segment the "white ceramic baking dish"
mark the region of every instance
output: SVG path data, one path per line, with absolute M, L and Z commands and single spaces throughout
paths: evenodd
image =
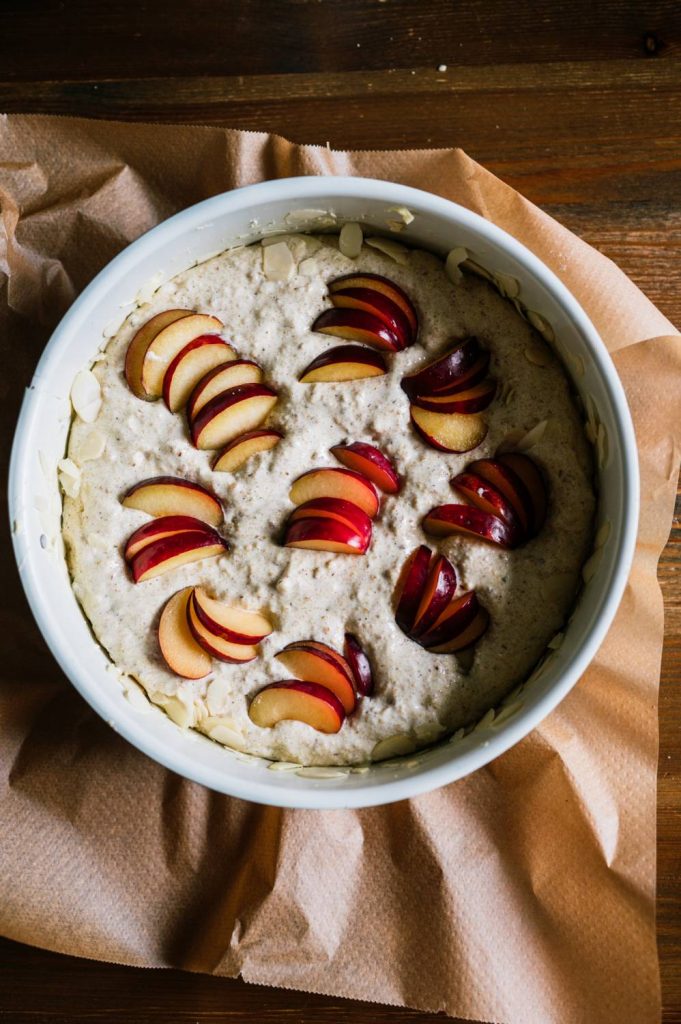
M 428 193 L 390 183 L 359 178 L 305 177 L 261 183 L 217 196 L 177 214 L 130 245 L 98 275 L 71 307 L 50 339 L 23 402 L 12 451 L 9 500 L 16 557 L 26 594 L 40 629 L 62 669 L 94 709 L 125 738 L 167 768 L 215 790 L 247 800 L 288 807 L 329 808 L 369 806 L 411 797 L 465 776 L 509 749 L 550 713 L 575 684 L 600 646 L 620 602 L 634 552 L 638 511 L 638 467 L 634 433 L 625 395 L 604 344 L 575 298 L 540 260 L 505 232 L 472 212 Z M 56 466 L 65 449 L 71 414 L 68 396 L 75 373 L 88 365 L 140 298 L 140 285 L 148 281 L 147 291 L 188 267 L 228 247 L 257 239 L 266 233 L 318 226 L 331 213 L 337 221 L 356 220 L 386 235 L 396 207 L 406 207 L 415 217 L 398 238 L 443 254 L 462 245 L 480 266 L 519 281 L 521 303 L 540 317 L 530 317 L 551 336 L 584 403 L 591 435 L 598 438 L 599 500 L 597 552 L 588 564 L 587 581 L 560 645 L 550 651 L 543 665 L 494 717 L 489 713 L 474 730 L 419 753 L 374 765 L 364 773 L 333 772 L 326 778 L 269 769 L 266 761 L 235 753 L 193 732 L 181 730 L 164 713 L 143 700 L 131 701 L 102 649 L 96 643 L 72 591 L 59 538 L 60 499 Z

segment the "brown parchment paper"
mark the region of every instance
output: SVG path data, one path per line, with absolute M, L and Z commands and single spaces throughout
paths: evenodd
M 615 266 L 458 150 L 350 154 L 293 145 L 280 138 L 211 128 L 171 127 L 14 116 L 0 120 L 0 254 L 3 459 L 7 454 L 21 395 L 51 328 L 89 279 L 124 245 L 176 210 L 220 191 L 265 178 L 298 174 L 359 174 L 408 183 L 457 200 L 513 233 L 557 272 L 586 308 L 614 355 L 636 422 L 642 473 L 642 516 L 635 564 L 619 614 L 594 664 L 560 708 L 516 748 L 467 779 L 409 802 L 365 811 L 308 812 L 259 807 L 217 795 L 165 771 L 123 741 L 89 709 L 56 668 L 26 608 L 4 533 L 0 609 L 4 649 L 0 663 L 0 932 L 14 939 L 81 956 L 146 966 L 175 966 L 275 985 L 397 1004 L 508 1024 L 653 1024 L 660 1015 L 654 920 L 657 696 L 663 609 L 655 568 L 671 524 L 680 448 L 681 344 L 673 327 Z

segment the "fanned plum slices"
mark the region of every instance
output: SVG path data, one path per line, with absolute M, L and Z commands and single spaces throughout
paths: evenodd
M 313 331 L 366 344 L 378 349 L 390 352 L 400 351 L 403 347 L 400 338 L 376 315 L 360 309 L 346 309 L 332 308 L 324 311 L 317 317 L 312 326 Z
M 259 365 L 252 361 L 244 359 L 235 359 L 224 365 L 220 365 L 205 374 L 196 385 L 187 403 L 186 411 L 189 422 L 193 420 L 203 406 L 218 395 L 230 389 L 241 385 L 262 383 L 263 373 Z
M 371 518 L 375 517 L 379 509 L 379 500 L 372 483 L 359 473 L 348 469 L 325 468 L 309 470 L 298 478 L 292 486 L 289 495 L 292 502 L 296 505 L 318 498 L 329 497 L 339 498 L 351 501 L 362 509 Z
M 372 695 L 374 687 L 374 681 L 372 665 L 368 655 L 356 636 L 352 633 L 346 632 L 344 640 L 344 652 L 345 660 L 350 668 L 353 678 L 357 695 L 361 697 Z
M 418 370 L 402 377 L 401 386 L 410 399 L 410 412 L 412 424 L 418 433 L 430 446 L 442 451 L 459 453 L 471 450 L 483 441 L 487 433 L 487 425 L 480 413 L 490 405 L 496 393 L 496 382 L 486 378 L 490 356 L 475 337 L 467 337 L 445 353 Z
M 354 634 L 346 633 L 344 644 L 345 657 L 327 644 L 312 640 L 301 640 L 290 644 L 277 654 L 277 658 L 295 678 L 267 685 L 252 700 L 249 710 L 250 719 L 261 728 L 272 728 L 281 721 L 293 720 L 301 722 L 321 732 L 338 732 L 346 718 L 357 709 L 358 698 L 369 696 L 374 690 L 373 672 L 369 658 Z
M 264 421 L 277 401 L 277 393 L 265 384 L 252 383 L 234 387 L 220 393 L 205 404 L 196 414 L 191 423 L 191 435 L 194 446 L 201 450 L 221 448 L 244 433 L 257 429 Z
M 418 317 L 414 304 L 405 291 L 394 282 L 383 276 L 371 273 L 354 272 L 335 279 L 329 283 L 329 292 L 333 302 L 335 296 L 356 289 L 364 289 L 386 297 L 392 301 L 404 315 L 410 327 L 412 345 L 416 339 L 418 331 Z
M 301 374 L 300 381 L 306 383 L 350 381 L 383 375 L 387 372 L 385 361 L 374 349 L 396 353 L 415 343 L 418 331 L 418 318 L 413 303 L 403 289 L 387 278 L 370 273 L 358 273 L 343 276 L 329 283 L 329 296 L 333 308 L 324 310 L 311 325 L 313 331 L 364 344 L 337 346 L 313 360 Z
M 315 683 L 296 680 L 286 680 L 266 685 L 254 698 L 249 706 L 249 715 L 254 724 L 262 728 L 271 728 L 283 721 L 296 721 L 306 724 L 320 732 L 328 734 L 338 733 L 345 719 L 345 712 L 339 699 L 327 688 Z
M 456 596 L 456 571 L 444 556 L 433 557 L 429 548 L 422 545 L 410 555 L 401 572 L 396 589 L 396 621 L 401 630 L 410 638 L 434 654 L 458 652 L 472 646 L 483 634 L 489 625 L 489 616 L 479 603 L 474 590 Z
M 514 547 L 529 540 L 539 532 L 545 520 L 547 508 L 547 489 L 541 470 L 529 455 L 519 452 L 508 452 L 489 458 L 475 461 L 450 481 L 453 487 L 469 501 L 470 505 L 446 505 L 432 510 L 423 522 L 426 532 L 441 535 L 460 532 L 469 534 L 507 548 Z
M 378 352 L 360 345 L 340 345 L 323 352 L 310 363 L 300 376 L 300 382 L 308 384 L 323 382 L 345 382 L 385 375 L 387 371 L 384 357 Z
M 202 485 L 182 478 L 166 476 L 159 476 L 140 482 L 129 489 L 122 499 L 122 504 L 126 507 L 145 512 L 153 517 L 180 515 L 192 516 L 212 526 L 217 526 L 222 521 L 223 515 L 222 505 L 214 493 Z
M 204 677 L 211 671 L 212 663 L 209 654 L 196 642 L 189 628 L 187 606 L 192 594 L 193 587 L 187 587 L 173 595 L 166 604 L 161 615 L 158 632 L 159 646 L 164 659 L 171 670 L 180 677 L 188 679 L 199 679 Z
M 302 641 L 289 645 L 275 656 L 293 676 L 304 681 L 317 683 L 332 691 L 341 702 L 346 714 L 352 713 L 356 705 L 356 697 L 353 679 L 350 668 L 340 655 L 333 656 L 318 647 L 313 647 Z
M 185 531 L 153 541 L 142 548 L 130 559 L 130 566 L 135 583 L 144 582 L 188 563 L 223 554 L 227 549 L 227 542 L 213 530 L 204 524 L 203 530 Z
M 158 332 L 148 344 L 141 363 L 141 382 L 134 381 L 133 390 L 138 389 L 148 398 L 154 399 L 162 397 L 164 378 L 168 368 L 175 358 L 189 343 L 202 336 L 219 334 L 223 327 L 222 322 L 215 317 L 203 314 L 190 313 L 169 323 Z M 134 338 L 130 345 L 135 344 Z
M 397 472 L 388 458 L 376 447 L 364 442 L 355 442 L 351 444 L 337 445 L 330 449 L 331 453 L 347 468 L 363 474 L 384 493 L 395 494 L 400 491 L 400 482 Z
M 243 434 L 230 441 L 218 456 L 213 464 L 213 471 L 218 472 L 234 472 L 247 462 L 253 455 L 270 450 L 276 446 L 283 437 L 279 431 L 269 428 L 251 431 Z
M 232 347 L 217 335 L 203 335 L 189 342 L 175 357 L 169 365 L 163 377 L 163 399 L 169 411 L 176 412 L 185 406 L 196 385 L 209 371 L 235 360 L 235 353 Z

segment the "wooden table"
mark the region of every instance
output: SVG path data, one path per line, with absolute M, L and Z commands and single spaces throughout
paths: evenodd
M 613 259 L 672 321 L 681 326 L 681 8 L 678 0 L 538 0 L 525 4 L 512 0 L 223 0 L 152 0 L 130 4 L 98 4 L 90 0 L 4 0 L 0 36 L 0 109 L 12 112 L 42 112 L 125 119 L 205 123 L 278 132 L 297 142 L 326 143 L 337 149 L 458 145 Z M 63 957 L 0 940 L 0 1022 L 103 1022 L 280 1022 L 382 1024 L 436 1021 L 443 1017 L 251 986 L 215 978 L 121 968 Z M 666 1024 L 681 1020 L 681 536 L 678 520 L 659 567 L 667 614 L 662 677 L 659 794 L 659 936 Z

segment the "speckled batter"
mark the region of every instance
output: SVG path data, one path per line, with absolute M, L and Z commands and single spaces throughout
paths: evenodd
M 319 765 L 367 762 L 378 740 L 407 733 L 417 747 L 476 718 L 526 676 L 571 609 L 581 566 L 589 553 L 594 509 L 591 457 L 563 369 L 553 357 L 542 367 L 527 359 L 527 346 L 548 348 L 530 326 L 487 282 L 467 273 L 461 284 L 452 285 L 437 257 L 414 249 L 404 267 L 366 244 L 356 261 L 342 256 L 333 237 L 294 242 L 296 261 L 313 258 L 288 282 L 272 282 L 263 275 L 263 249 L 258 245 L 227 252 L 183 273 L 157 291 L 152 301 L 130 316 L 93 369 L 102 386 L 103 404 L 95 425 L 75 419 L 67 453 L 78 465 L 80 449 L 93 428 L 107 436 L 102 457 L 83 462 L 80 495 L 64 500 L 64 532 L 74 589 L 98 639 L 121 671 L 134 677 L 177 720 L 265 758 Z M 145 403 L 132 396 L 123 377 L 124 351 L 138 326 L 160 310 L 182 306 L 218 316 L 225 324 L 223 335 L 245 357 L 257 360 L 281 397 L 269 421 L 286 436 L 274 450 L 254 457 L 235 474 L 212 474 L 212 454 L 192 448 L 182 414 L 171 414 L 161 402 Z M 510 553 L 471 538 L 425 539 L 419 521 L 432 506 L 456 500 L 448 480 L 474 458 L 491 455 L 512 429 L 528 429 L 548 419 L 545 435 L 531 451 L 550 482 L 549 517 L 538 538 Z M 308 468 L 337 465 L 328 447 L 356 439 L 376 443 L 394 461 L 405 483 L 399 496 L 385 497 L 368 554 L 358 557 L 281 548 L 275 540 L 292 506 L 287 495 L 292 481 Z M 303 385 L 296 379 L 312 358 L 338 342 L 309 330 L 317 314 L 328 305 L 326 282 L 357 268 L 391 277 L 411 295 L 420 315 L 420 343 L 388 359 L 388 376 L 349 383 Z M 256 728 L 247 715 L 249 699 L 266 683 L 287 676 L 273 655 L 289 642 L 312 637 L 341 649 L 346 629 L 356 633 L 372 657 L 377 685 L 336 735 L 324 735 L 299 722 L 282 722 L 272 729 Z M 510 398 L 497 398 L 488 411 L 489 436 L 473 454 L 445 454 L 429 447 L 410 429 L 408 400 L 399 386 L 402 375 L 462 335 L 475 334 L 492 350 L 492 371 Z M 134 483 L 159 474 L 190 478 L 215 490 L 224 503 L 228 555 L 188 565 L 134 586 L 121 555 L 125 539 L 149 517 L 120 505 L 120 497 Z M 475 588 L 492 619 L 467 672 L 453 656 L 433 656 L 408 639 L 395 624 L 391 594 L 404 559 L 423 540 L 454 562 L 462 589 Z M 189 683 L 172 674 L 161 658 L 155 634 L 160 612 L 171 594 L 190 584 L 202 584 L 222 600 L 267 612 L 277 628 L 261 646 L 261 658 L 244 666 L 215 663 L 208 679 Z

